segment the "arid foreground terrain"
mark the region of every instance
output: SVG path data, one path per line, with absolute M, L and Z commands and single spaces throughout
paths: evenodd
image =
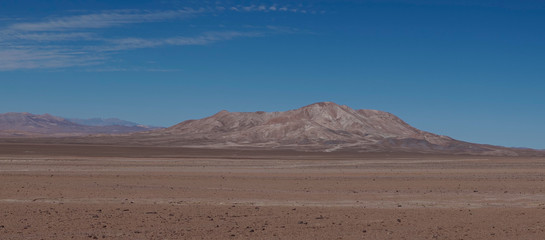
M 306 153 L 290 151 L 262 151 L 206 150 L 174 148 L 2 143 L 0 149 L 0 239 L 545 239 L 545 158 L 390 154 L 334 152 L 330 153 Z

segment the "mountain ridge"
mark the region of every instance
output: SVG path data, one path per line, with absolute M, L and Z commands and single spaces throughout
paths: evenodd
M 391 113 L 376 110 L 360 109 L 356 110 L 344 105 L 340 105 L 330 102 L 318 102 L 296 109 L 280 112 L 231 112 L 224 110 L 205 118 L 184 121 L 167 128 L 155 129 L 147 129 L 123 126 L 84 126 L 49 114 L 35 115 L 28 113 L 16 113 L 0 114 L 0 136 L 35 138 L 34 142 L 45 141 L 62 143 L 117 144 L 140 146 L 151 146 L 220 149 L 289 150 L 323 152 L 383 152 L 484 155 L 505 156 L 545 156 L 545 151 L 530 149 L 512 148 L 482 144 L 469 143 L 418 129 L 408 124 L 400 118 Z M 17 128 L 13 123 L 21 124 L 27 128 Z M 11 123 L 11 128 L 6 128 L 7 123 Z
M 146 126 L 140 125 L 134 126 L 108 125 L 96 126 L 80 124 L 61 117 L 50 115 L 52 114 L 34 114 L 26 112 L 19 113 L 13 112 L 0 114 L 0 136 L 9 137 L 21 137 L 44 136 L 71 136 L 95 134 L 120 134 L 145 131 L 153 129 Z
M 100 118 L 96 117 L 98 118 L 66 118 L 67 120 L 81 125 L 94 126 L 111 126 L 115 125 L 122 126 L 144 126 L 142 125 L 134 122 L 123 120 L 116 118 Z

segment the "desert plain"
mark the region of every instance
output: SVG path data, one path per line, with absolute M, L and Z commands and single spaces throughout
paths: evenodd
M 307 152 L 284 150 L 231 150 L 79 144 L 30 143 L 24 142 L 0 142 L 0 239 L 545 239 L 545 157 L 498 157 L 486 156 L 411 154 L 407 153 Z

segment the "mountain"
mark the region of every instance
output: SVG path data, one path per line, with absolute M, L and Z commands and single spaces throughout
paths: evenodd
M 140 143 L 153 143 L 158 145 L 226 148 L 269 148 L 294 149 L 316 151 L 338 151 L 343 150 L 380 152 L 391 151 L 496 155 L 517 155 L 525 151 L 501 147 L 470 143 L 456 140 L 446 136 L 437 135 L 414 128 L 393 114 L 375 110 L 356 110 L 330 102 L 320 102 L 297 109 L 284 112 L 235 112 L 221 111 L 214 115 L 203 119 L 185 121 L 171 127 L 143 133 L 131 134 Z
M 138 132 L 151 130 L 152 129 L 144 126 L 123 126 L 119 125 L 99 126 L 92 126 L 79 124 L 65 119 L 47 114 L 39 115 L 27 113 L 5 113 L 0 115 L 0 136 L 68 136 L 77 135 L 100 134 L 116 134 Z
M 78 124 L 90 126 L 112 126 L 116 125 L 121 126 L 129 126 L 127 127 L 141 126 L 140 124 L 115 118 L 94 118 L 84 119 L 72 118 L 68 118 L 67 120 Z

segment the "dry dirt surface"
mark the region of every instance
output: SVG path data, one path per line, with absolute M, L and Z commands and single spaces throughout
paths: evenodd
M 176 148 L 7 143 L 1 143 L 0 148 L 0 239 L 545 239 L 545 158 L 521 158 L 432 155 L 339 153 L 307 153 L 291 151 L 253 151 L 188 149 Z

